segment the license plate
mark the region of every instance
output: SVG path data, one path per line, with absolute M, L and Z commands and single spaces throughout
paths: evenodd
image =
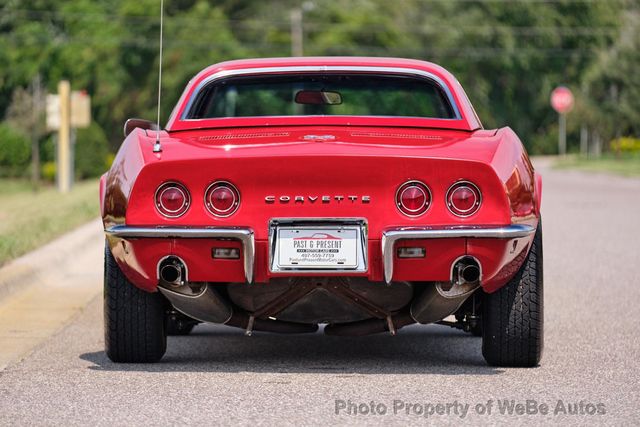
M 359 229 L 346 227 L 334 228 L 310 228 L 280 227 L 277 234 L 277 261 L 278 267 L 283 268 L 330 269 L 354 269 L 358 267 L 358 253 Z

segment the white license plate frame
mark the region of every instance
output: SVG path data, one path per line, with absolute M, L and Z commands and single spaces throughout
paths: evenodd
M 359 229 L 355 227 L 316 227 L 312 228 L 290 227 L 282 227 L 278 229 L 276 243 L 276 263 L 279 268 L 290 268 L 331 270 L 338 269 L 358 269 L 358 255 Z
M 270 269 L 272 273 L 284 272 L 311 273 L 354 272 L 367 272 L 367 230 L 366 221 L 358 219 L 339 221 L 325 223 L 320 220 L 285 220 L 280 219 L 270 221 Z M 288 238 L 290 244 L 294 237 L 311 237 L 320 233 L 326 234 L 332 237 L 339 237 L 347 240 L 342 240 L 342 248 L 333 254 L 343 254 L 342 249 L 348 251 L 342 263 L 334 260 L 328 261 L 300 262 L 300 259 L 291 261 L 291 251 L 283 253 L 283 245 Z M 325 244 L 319 249 L 325 249 L 335 250 L 334 244 Z M 308 246 L 299 246 L 295 249 L 317 249 L 317 245 L 313 244 L 314 248 Z M 314 242 L 335 239 L 319 239 L 320 236 L 315 236 Z M 323 253 L 321 252 L 305 252 L 309 253 Z

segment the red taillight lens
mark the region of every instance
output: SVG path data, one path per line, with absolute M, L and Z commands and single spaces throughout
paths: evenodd
M 159 213 L 166 217 L 173 218 L 181 216 L 188 210 L 190 203 L 190 198 L 189 193 L 183 185 L 173 182 L 168 182 L 163 184 L 156 190 L 155 199 L 156 207 Z
M 470 182 L 463 181 L 456 183 L 450 187 L 447 193 L 447 205 L 450 211 L 456 216 L 465 217 L 472 215 L 479 209 L 481 202 L 481 194 L 477 186 Z
M 427 186 L 421 182 L 417 181 L 409 181 L 401 186 L 396 193 L 396 204 L 399 210 L 405 215 L 414 217 L 424 214 L 429 208 L 431 201 L 431 193 Z
M 225 217 L 232 215 L 238 208 L 240 203 L 240 196 L 238 190 L 231 183 L 223 181 L 217 181 L 209 186 L 205 194 L 205 204 L 207 208 L 214 216 Z

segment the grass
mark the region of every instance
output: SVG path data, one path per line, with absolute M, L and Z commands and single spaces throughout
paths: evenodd
M 588 158 L 581 156 L 568 156 L 564 158 L 556 160 L 554 167 L 565 169 L 575 169 L 593 172 L 599 172 L 608 173 L 625 176 L 640 176 L 640 155 L 625 155 L 617 156 L 613 154 L 606 154 L 599 158 Z
M 47 186 L 35 191 L 29 182 L 14 180 L 0 180 L 0 265 L 46 243 L 58 236 L 98 216 L 99 210 L 98 182 L 94 180 L 77 183 L 69 194 L 59 194 L 54 187 Z

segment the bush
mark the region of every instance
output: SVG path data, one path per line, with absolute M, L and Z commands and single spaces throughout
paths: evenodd
M 47 181 L 54 182 L 55 182 L 56 178 L 57 169 L 56 164 L 55 162 L 46 162 L 42 164 L 41 169 L 41 174 L 43 179 Z
M 631 137 L 623 137 L 612 140 L 610 144 L 611 150 L 615 152 L 624 153 L 640 153 L 640 139 Z
M 26 136 L 12 128 L 7 123 L 0 123 L 0 176 L 5 177 L 18 177 L 23 176 L 27 173 L 31 155 L 30 142 Z
M 75 174 L 78 179 L 90 178 L 99 176 L 107 170 L 109 166 L 108 164 L 110 157 L 109 146 L 107 138 L 103 130 L 98 124 L 94 122 L 87 129 L 78 129 L 76 134 L 75 155 Z
M 554 132 L 546 133 L 541 134 L 535 134 L 530 138 L 529 144 L 527 148 L 530 155 L 540 155 L 557 154 L 557 132 L 553 133 Z

